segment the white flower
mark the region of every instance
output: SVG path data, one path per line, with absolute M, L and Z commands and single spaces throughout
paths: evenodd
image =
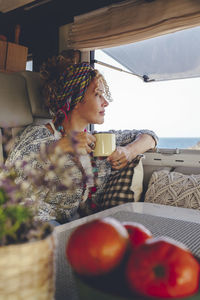
M 54 151 L 57 156 L 59 156 L 59 155 L 63 154 L 63 152 L 62 148 L 58 147 L 55 147 L 55 151 Z
M 58 167 L 62 168 L 66 162 L 66 160 L 65 156 L 60 157 L 57 161 L 57 167 L 60 168 Z
M 78 149 L 77 150 L 77 154 L 81 156 L 82 155 L 86 155 L 87 153 L 87 152 L 85 148 L 80 148 Z
M 65 185 L 71 187 L 69 186 L 73 186 L 73 182 L 71 177 L 70 177 L 68 172 L 64 172 L 62 177 L 61 182 L 62 183 Z
M 32 174 L 36 173 L 34 171 L 34 168 L 33 170 L 29 164 L 28 164 L 24 166 L 24 172 L 26 173 L 31 172 Z
M 45 143 L 41 143 L 40 148 L 40 152 L 42 153 L 46 153 L 46 144 Z
M 55 171 L 48 171 L 45 176 L 45 180 L 53 180 L 56 176 L 54 172 Z
M 19 160 L 18 159 L 15 163 L 16 168 L 21 168 L 23 161 Z
M 23 181 L 21 184 L 22 191 L 23 189 L 24 191 L 28 189 L 30 185 L 31 184 L 26 181 Z
M 0 173 L 0 180 L 1 180 L 5 178 L 5 175 L 3 171 L 1 172 Z

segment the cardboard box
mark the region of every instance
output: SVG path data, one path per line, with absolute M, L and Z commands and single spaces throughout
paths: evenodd
M 26 69 L 26 65 L 28 52 L 28 48 L 18 44 L 2 41 L 0 41 L 0 69 L 1 71 L 14 72 L 22 71 Z
M 0 69 L 5 69 L 6 59 L 7 46 L 7 42 L 3 41 L 0 41 Z

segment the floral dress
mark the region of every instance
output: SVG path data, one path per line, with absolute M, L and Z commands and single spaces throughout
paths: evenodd
M 80 184 L 76 186 L 73 193 L 67 191 L 53 192 L 49 193 L 48 201 L 45 201 L 48 191 L 45 187 L 40 189 L 39 196 L 39 209 L 37 217 L 42 220 L 46 221 L 51 220 L 56 220 L 61 223 L 67 222 L 79 216 L 78 212 L 80 208 L 88 213 L 95 211 L 97 206 L 101 207 L 98 200 L 103 191 L 104 186 L 111 172 L 111 166 L 106 159 L 93 158 L 86 154 L 84 159 L 89 163 L 96 176 L 96 186 L 85 186 L 81 180 L 82 178 L 82 174 L 80 170 L 76 165 L 71 154 L 67 153 L 65 161 L 65 168 L 69 168 L 73 167 L 72 181 L 75 180 L 79 180 Z M 18 135 L 6 162 L 6 164 L 25 159 L 28 160 L 32 168 L 43 168 L 42 163 L 33 158 L 32 153 L 38 153 L 42 143 L 49 145 L 57 141 L 60 137 L 58 132 L 54 130 L 54 134 L 49 131 L 45 125 L 29 125 L 22 131 Z M 116 146 L 124 146 L 135 140 L 140 134 L 148 134 L 152 136 L 157 144 L 157 137 L 153 131 L 147 130 L 127 130 L 119 131 L 111 130 L 110 132 L 115 133 L 116 137 Z M 17 169 L 19 177 L 23 180 L 24 176 L 23 169 Z M 82 160 L 82 165 L 85 165 Z M 30 197 L 33 195 L 27 195 Z

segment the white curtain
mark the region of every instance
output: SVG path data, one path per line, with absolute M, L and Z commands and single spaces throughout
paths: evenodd
M 151 2 L 143 0 L 134 0 L 130 1 L 125 1 L 92 12 L 87 14 L 75 17 L 70 31 L 68 44 L 71 48 L 83 50 L 88 50 L 106 48 L 131 43 L 164 34 L 200 25 L 200 0 L 155 0 Z

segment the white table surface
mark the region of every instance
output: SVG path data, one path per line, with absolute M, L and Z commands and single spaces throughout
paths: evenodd
M 66 259 L 66 245 L 70 235 L 74 228 L 86 222 L 96 218 L 102 218 L 108 216 L 113 216 L 120 220 L 126 221 L 133 220 L 144 224 L 156 236 L 164 235 L 173 238 L 182 243 L 186 241 L 185 245 L 193 251 L 196 255 L 200 257 L 200 243 L 199 239 L 200 231 L 200 211 L 192 209 L 188 209 L 156 204 L 137 202 L 139 203 L 127 203 L 80 219 L 55 227 L 55 233 L 57 237 L 57 249 L 55 257 L 56 267 L 56 287 L 55 300 L 62 300 L 66 299 L 73 300 L 80 300 L 79 297 L 73 273 L 69 264 Z
M 198 210 L 178 207 L 149 203 L 139 202 L 129 203 L 117 206 L 98 213 L 94 214 L 90 216 L 79 219 L 76 220 L 69 223 L 64 224 L 55 228 L 56 232 L 61 232 L 66 230 L 67 229 L 73 228 L 81 224 L 93 219 L 103 217 L 109 216 L 111 214 L 120 211 L 127 211 L 155 216 L 157 216 L 174 219 L 187 221 L 196 223 L 200 223 L 200 211 Z

